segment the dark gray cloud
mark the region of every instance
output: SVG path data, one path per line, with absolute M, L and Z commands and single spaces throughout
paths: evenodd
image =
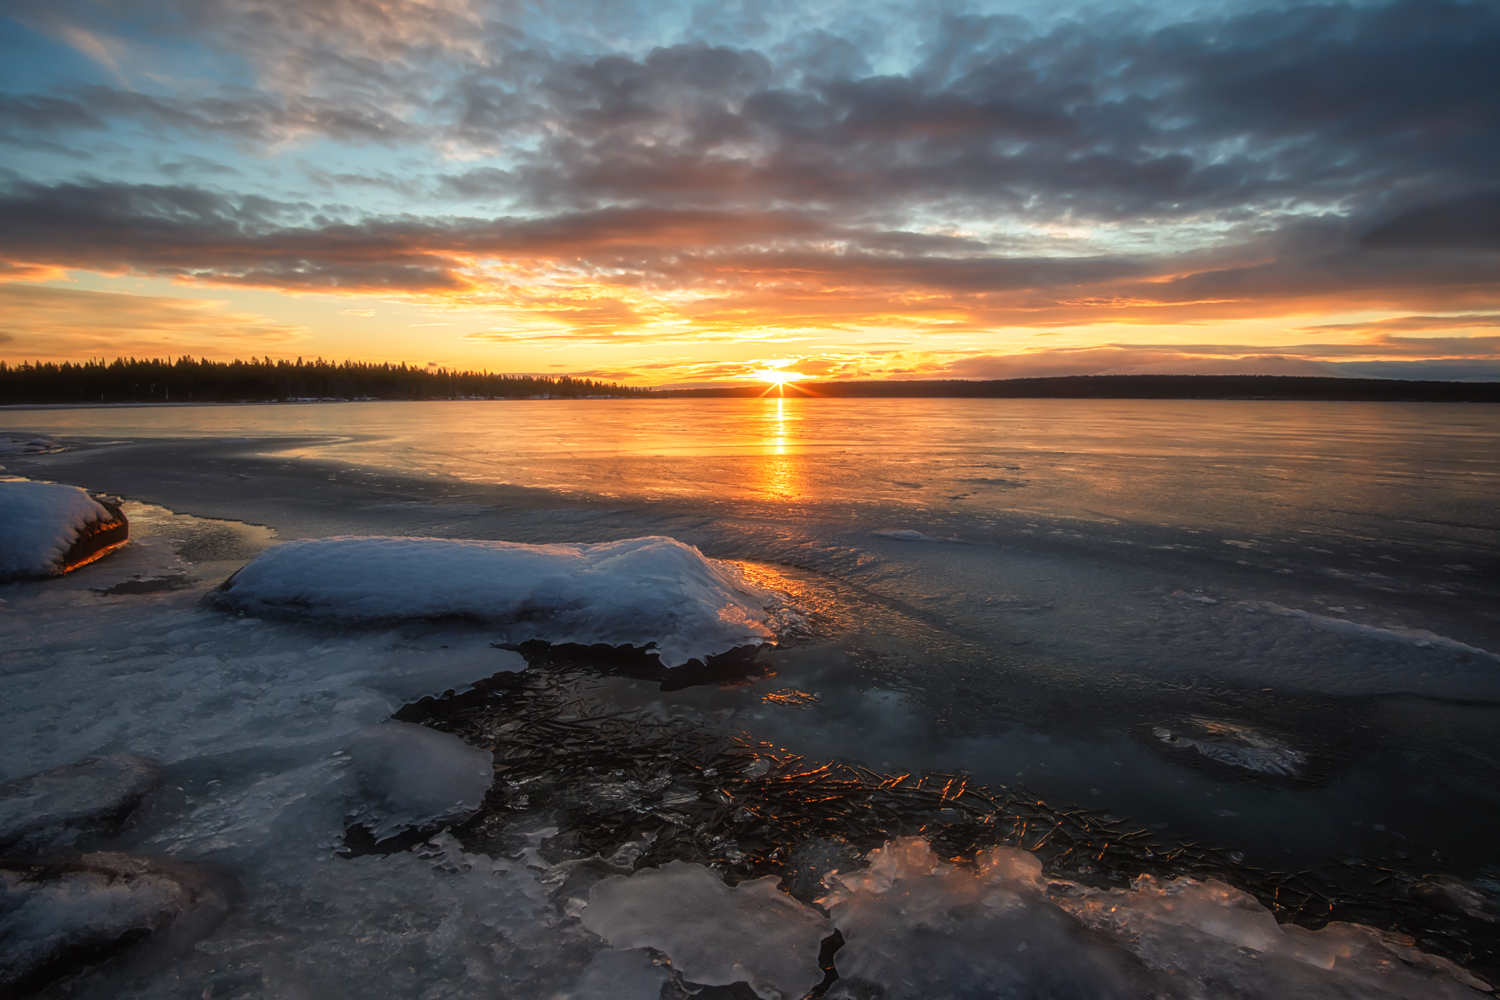
M 907 73 L 870 76 L 851 42 L 821 29 L 777 51 L 696 43 L 586 58 L 518 36 L 503 7 L 366 0 L 311 0 L 304 4 L 215 0 L 201 4 L 123 3 L 120 9 L 157 32 L 193 33 L 262 66 L 262 86 L 168 96 L 96 85 L 52 94 L 13 94 L 0 101 L 0 127 L 15 131 L 97 129 L 122 121 L 257 144 L 306 133 L 354 144 L 455 143 L 504 152 L 514 162 L 435 177 L 432 191 L 446 197 L 517 200 L 511 209 L 593 208 L 624 203 L 698 207 L 816 205 L 853 213 L 961 206 L 1035 219 L 1144 220 L 1294 211 L 1307 202 L 1338 207 L 1376 225 L 1440 192 L 1460 194 L 1492 185 L 1500 140 L 1500 7 L 1488 1 L 1403 0 L 1383 6 L 1343 3 L 1267 9 L 1152 28 L 1136 14 L 1104 15 L 1039 31 L 1013 17 L 947 17 Z
M 926 61 L 903 76 L 799 76 L 784 84 L 755 53 L 687 46 L 658 50 L 639 60 L 613 56 L 580 65 L 554 65 L 532 98 L 554 126 L 527 168 L 506 174 L 506 192 L 520 185 L 541 203 L 587 204 L 626 200 L 794 201 L 852 205 L 957 198 L 1026 216 L 1119 220 L 1290 208 L 1309 200 L 1388 216 L 1426 189 L 1451 191 L 1491 183 L 1500 141 L 1500 8 L 1495 4 L 1408 0 L 1383 7 L 1332 5 L 1276 10 L 1149 31 L 1130 23 L 1067 24 L 1035 37 L 1020 35 L 1014 19 L 954 19 Z
M 1302 300 L 1316 306 L 1483 310 L 1500 298 L 1500 280 L 1490 255 L 1365 250 L 1343 231 L 1305 227 L 1270 259 L 1240 264 L 1232 254 L 1040 256 L 999 253 L 971 238 L 843 225 L 837 213 L 628 207 L 559 212 L 539 217 L 335 216 L 307 205 L 184 185 L 132 185 L 101 181 L 41 185 L 16 178 L 0 189 L 0 256 L 32 265 L 167 274 L 216 282 L 296 289 L 444 291 L 474 290 L 473 261 L 548 267 L 598 285 L 712 291 L 715 297 L 695 308 L 704 318 L 768 296 L 806 300 L 799 309 L 818 311 L 863 298 L 867 312 L 903 292 L 936 296 L 924 309 L 961 308 L 999 323 L 1075 325 L 1091 312 L 1145 315 L 1165 309 L 1228 316 Z M 1404 331 L 1439 328 L 1435 324 L 1373 326 L 1360 332 L 1391 338 Z M 1242 250 L 1250 258 L 1265 257 L 1274 240 Z M 1458 316 L 1446 328 L 1463 327 Z
M 1440 202 L 1415 205 L 1366 234 L 1360 241 L 1363 246 L 1373 249 L 1479 249 L 1500 250 L 1500 190 L 1476 192 Z
M 375 143 L 391 145 L 429 139 L 430 131 L 379 106 L 373 98 L 355 102 L 303 96 L 291 98 L 230 87 L 210 96 L 180 97 L 146 94 L 103 84 L 72 88 L 57 95 L 0 95 L 0 134 L 16 137 L 38 132 L 55 134 L 83 130 L 104 130 L 123 124 L 200 136 L 223 137 L 240 143 L 266 143 L 300 135 L 319 135 L 348 144 Z
M 218 282 L 287 288 L 433 290 L 465 287 L 446 260 L 422 249 L 420 238 L 429 228 L 399 221 L 365 226 L 331 223 L 303 227 L 287 223 L 304 216 L 304 207 L 251 195 L 234 197 L 190 186 L 134 185 L 104 182 L 45 185 L 13 181 L 0 196 L 0 254 L 14 261 L 78 269 L 107 270 L 131 269 L 145 273 L 204 278 Z

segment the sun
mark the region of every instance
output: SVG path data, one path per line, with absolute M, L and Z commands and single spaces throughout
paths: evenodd
M 769 368 L 753 373 L 756 379 L 778 386 L 791 382 L 811 377 L 798 372 Z

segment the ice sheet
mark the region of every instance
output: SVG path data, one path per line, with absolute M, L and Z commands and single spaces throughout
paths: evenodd
M 697 549 L 667 537 L 647 537 L 607 543 L 532 545 L 503 542 L 391 537 L 338 537 L 295 541 L 266 550 L 229 581 L 217 598 L 222 605 L 254 612 L 288 612 L 324 620 L 367 622 L 462 616 L 486 620 L 503 627 L 511 640 L 643 646 L 655 642 L 663 663 L 669 667 L 770 638 L 765 607 L 770 596 L 739 577 L 732 567 L 705 559 Z

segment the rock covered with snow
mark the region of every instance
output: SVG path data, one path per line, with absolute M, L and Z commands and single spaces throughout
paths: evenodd
M 706 559 L 696 548 L 660 536 L 594 544 L 531 544 L 404 537 L 341 537 L 294 541 L 265 550 L 224 585 L 214 598 L 220 606 L 254 613 L 279 612 L 353 623 L 464 616 L 496 623 L 513 643 L 539 638 L 547 642 L 644 646 L 655 642 L 663 664 L 669 667 L 770 638 L 765 607 L 770 596 L 741 577 L 733 567 Z
M 128 524 L 119 509 L 100 502 L 80 488 L 60 484 L 18 480 L 0 482 L 0 580 L 38 578 L 61 575 L 106 555 L 127 542 Z
M 147 793 L 157 787 L 163 775 L 159 766 L 149 758 L 127 754 L 101 758 L 90 758 L 0 785 L 0 851 L 31 850 L 72 845 L 83 835 L 113 832 Z
M 208 926 L 224 912 L 224 897 L 203 871 L 188 866 L 113 853 L 95 853 L 71 862 L 44 865 L 0 860 L 0 996 L 25 996 L 59 978 L 105 960 L 182 920 L 185 934 Z
M 393 721 L 374 726 L 358 736 L 348 748 L 353 773 L 362 800 L 350 816 L 368 826 L 378 842 L 403 829 L 428 827 L 443 822 L 460 820 L 478 810 L 494 780 L 493 753 L 470 746 L 457 737 L 418 725 Z
M 659 869 L 643 869 L 630 876 L 613 876 L 594 884 L 581 919 L 584 926 L 610 941 L 615 949 L 654 948 L 664 953 L 688 981 L 711 986 L 745 982 L 766 1000 L 799 1000 L 824 978 L 817 961 L 822 940 L 832 931 L 824 917 L 778 890 L 775 875 L 744 882 L 730 889 L 715 872 L 701 865 L 674 861 Z

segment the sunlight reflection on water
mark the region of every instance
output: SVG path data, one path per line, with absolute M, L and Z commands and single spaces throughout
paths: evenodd
M 773 397 L 741 400 L 412 402 L 13 411 L 6 422 L 49 434 L 95 434 L 105 418 L 113 435 L 314 438 L 277 454 L 337 460 L 466 479 L 642 499 L 670 495 L 778 503 L 900 506 L 977 517 L 1000 512 L 1212 528 L 1283 534 L 1303 527 L 1384 535 L 1389 532 L 1495 532 L 1500 508 L 1500 409 L 1477 405 L 1191 400 L 841 400 Z

